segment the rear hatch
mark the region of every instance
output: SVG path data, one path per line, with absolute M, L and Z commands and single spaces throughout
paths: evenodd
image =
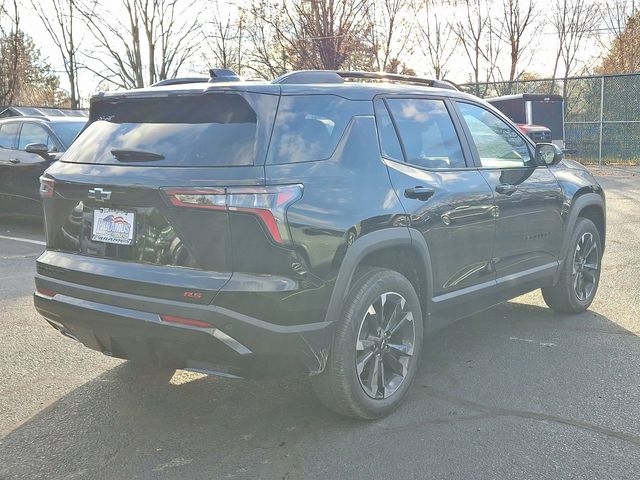
M 96 98 L 92 101 L 89 124 L 64 157 L 47 171 L 41 182 L 47 234 L 47 251 L 38 263 L 39 273 L 93 286 L 208 304 L 231 276 L 233 270 L 231 249 L 232 239 L 229 216 L 231 194 L 237 203 L 256 204 L 256 195 L 265 194 L 263 162 L 278 102 L 276 94 L 209 88 L 178 93 L 162 90 Z M 177 268 L 189 270 L 175 276 Z

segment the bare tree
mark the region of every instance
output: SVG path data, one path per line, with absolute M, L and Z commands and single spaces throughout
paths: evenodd
M 449 20 L 443 20 L 438 14 L 438 10 L 443 7 L 443 0 L 423 0 L 415 5 L 415 16 L 417 27 L 417 43 L 425 55 L 428 59 L 436 79 L 442 79 L 448 74 L 447 65 L 456 50 L 459 39 L 455 32 L 455 25 L 452 25 Z
M 607 0 L 599 11 L 602 16 L 602 24 L 601 29 L 606 33 L 610 34 L 614 37 L 618 37 L 624 32 L 630 17 L 634 16 L 640 7 L 640 1 L 632 0 Z M 608 46 L 609 42 L 603 42 Z M 604 37 L 609 37 L 609 35 L 604 35 Z
M 60 89 L 59 78 L 52 70 L 50 65 L 43 59 L 40 51 L 34 42 L 22 29 L 20 12 L 22 7 L 18 0 L 10 0 L 0 5 L 0 61 L 0 105 L 40 105 L 61 106 L 68 103 L 69 99 L 65 92 Z
M 78 78 L 79 64 L 77 59 L 79 50 L 79 46 L 76 42 L 76 32 L 74 27 L 74 23 L 77 19 L 78 14 L 76 0 L 49 0 L 50 12 L 43 9 L 42 3 L 35 0 L 31 0 L 33 8 L 48 33 L 51 40 L 58 50 L 63 60 L 64 69 L 68 79 L 71 108 L 79 108 L 79 89 Z
M 285 17 L 283 5 L 267 0 L 257 0 L 248 7 L 241 10 L 244 26 L 244 31 L 248 48 L 246 68 L 261 77 L 267 79 L 271 79 L 281 75 L 291 68 L 291 64 L 288 59 L 287 51 L 290 46 L 286 38 L 282 33 L 285 29 Z
M 636 11 L 627 21 L 626 25 L 622 33 L 615 37 L 610 47 L 601 64 L 598 68 L 598 72 L 604 74 L 629 73 L 639 72 L 640 68 L 640 11 Z
M 604 72 L 611 69 L 616 70 L 621 66 L 625 66 L 624 71 L 633 71 L 633 67 L 636 63 L 637 57 L 633 56 L 637 53 L 632 50 L 623 48 L 620 39 L 627 37 L 629 19 L 634 18 L 640 9 L 640 0 L 606 0 L 600 11 L 602 22 L 597 30 L 599 43 L 601 48 L 604 53 L 603 64 Z M 611 54 L 613 49 L 618 58 L 614 58 Z M 618 65 L 613 68 L 612 65 Z M 627 68 L 632 66 L 631 70 Z
M 20 18 L 17 0 L 13 0 L 8 8 L 3 0 L 0 11 L 0 33 L 2 38 L 0 38 L 0 105 L 11 105 L 19 92 L 21 55 L 20 46 Z M 4 22 L 8 22 L 9 26 L 3 26 Z
M 292 28 L 293 35 L 288 35 L 288 41 L 293 47 L 290 53 L 296 64 L 301 68 L 338 69 L 348 64 L 358 63 L 360 59 L 354 57 L 364 49 L 361 40 L 361 34 L 370 27 L 366 13 L 369 1 L 364 0 L 297 0 L 292 3 L 290 8 L 285 1 L 285 9 Z
M 375 55 L 375 70 L 392 73 L 396 73 L 401 63 L 401 56 L 406 53 L 410 53 L 411 25 L 403 16 L 407 13 L 409 4 L 408 0 L 376 0 L 371 2 L 367 12 L 369 18 L 371 47 Z
M 537 25 L 534 25 L 535 14 L 535 0 L 502 0 L 503 16 L 497 20 L 498 32 L 497 34 L 501 41 L 509 47 L 510 63 L 509 75 L 508 79 L 509 83 L 513 82 L 517 77 L 518 73 L 518 65 L 528 45 L 526 41 L 527 34 L 532 33 Z
M 103 80 L 121 88 L 139 88 L 177 75 L 179 71 L 194 54 L 199 46 L 196 37 L 198 33 L 199 21 L 196 15 L 189 15 L 189 10 L 194 7 L 195 0 L 119 0 L 106 7 L 103 0 L 90 0 L 79 10 L 93 34 L 96 45 L 96 51 L 85 55 L 98 66 L 86 66 L 89 70 Z
M 368 2 L 364 0 L 298 0 L 271 2 L 262 0 L 251 6 L 247 18 L 248 40 L 253 50 L 252 61 L 249 67 L 261 75 L 267 77 L 291 69 L 330 69 L 367 67 L 371 68 L 371 61 L 374 55 L 363 34 L 370 29 L 369 19 L 367 13 Z
M 232 69 L 237 73 L 242 73 L 243 54 L 244 13 L 238 9 L 232 11 L 227 7 L 226 12 L 222 13 L 220 8 L 219 1 L 217 0 L 211 3 L 211 20 L 204 25 L 203 37 L 205 42 L 205 48 L 202 54 L 203 59 L 208 63 L 213 61 L 217 67 Z M 213 55 L 213 59 L 208 56 L 211 52 Z
M 587 3 L 582 0 L 557 0 L 553 14 L 552 21 L 558 41 L 558 48 L 554 64 L 553 78 L 556 77 L 561 59 L 564 67 L 563 75 L 564 83 L 564 91 L 566 92 L 567 79 L 577 65 L 579 54 L 584 47 L 584 43 L 598 26 L 600 17 L 600 10 L 598 5 L 594 3 Z
M 457 21 L 453 27 L 458 40 L 469 62 L 472 71 L 471 76 L 472 80 L 475 85 L 475 95 L 481 95 L 480 82 L 487 82 L 495 79 L 495 73 L 500 51 L 500 47 L 496 33 L 501 33 L 494 27 L 489 10 L 490 6 L 487 0 L 462 0 L 464 11 L 461 19 Z
M 8 15 L 5 8 L 5 4 L 4 0 L 0 0 L 0 35 L 4 35 L 4 25 L 5 19 Z

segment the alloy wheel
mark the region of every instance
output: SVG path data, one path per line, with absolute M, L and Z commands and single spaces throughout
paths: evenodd
M 576 245 L 573 260 L 573 282 L 574 292 L 579 301 L 586 301 L 593 293 L 595 289 L 598 270 L 599 266 L 598 249 L 593 234 L 588 231 L 581 236 Z
M 387 398 L 397 391 L 407 376 L 410 362 L 414 352 L 415 338 L 415 329 L 413 312 L 407 310 L 408 306 L 406 299 L 400 294 L 393 292 L 388 292 L 382 294 L 370 305 L 365 314 L 360 325 L 356 345 L 356 370 L 359 382 L 365 393 L 370 397 L 376 399 L 383 399 Z

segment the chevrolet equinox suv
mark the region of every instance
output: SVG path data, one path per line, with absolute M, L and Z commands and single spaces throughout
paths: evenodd
M 415 377 L 425 335 L 442 325 L 541 287 L 547 305 L 559 312 L 582 312 L 590 306 L 598 287 L 605 237 L 605 201 L 603 191 L 591 174 L 579 164 L 565 159 L 554 144 L 534 144 L 495 108 L 443 81 L 361 72 L 321 71 L 293 72 L 270 82 L 243 82 L 231 72 L 213 69 L 210 79 L 173 79 L 139 90 L 93 96 L 88 124 L 70 150 L 40 178 L 46 226 L 46 250 L 37 260 L 35 306 L 51 325 L 65 335 L 107 355 L 155 366 L 245 378 L 306 373 L 323 403 L 339 413 L 369 419 L 384 416 L 399 405 Z

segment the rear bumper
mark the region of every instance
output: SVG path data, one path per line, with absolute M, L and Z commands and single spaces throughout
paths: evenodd
M 34 294 L 34 303 L 37 310 L 54 328 L 90 348 L 114 357 L 138 360 L 169 368 L 189 369 L 224 375 L 251 378 L 302 373 L 319 373 L 324 369 L 333 333 L 333 324 L 327 322 L 301 325 L 285 326 L 276 325 L 214 305 L 198 305 L 106 290 L 77 284 L 40 275 L 36 275 L 36 289 L 52 291 L 55 295 Z M 163 322 L 161 315 L 181 317 L 208 323 L 211 328 Z

